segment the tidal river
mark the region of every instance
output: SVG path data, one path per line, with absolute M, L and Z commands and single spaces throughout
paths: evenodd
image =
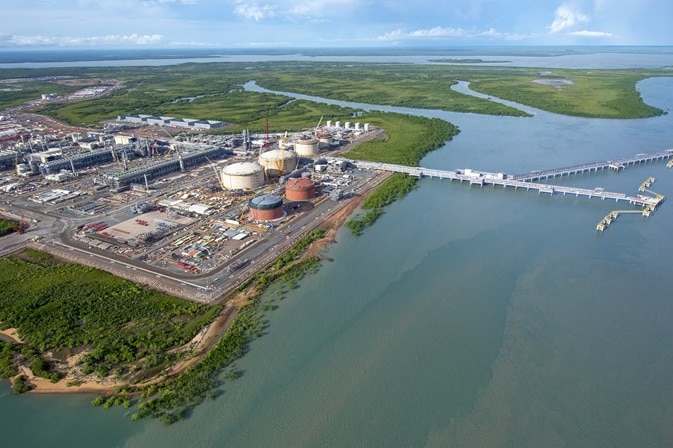
M 0 399 L 0 428 L 4 446 L 251 447 L 673 447 L 673 268 L 670 263 L 673 248 L 673 204 L 666 203 L 650 217 L 623 215 L 602 234 L 595 231 L 596 222 L 612 210 L 625 207 L 608 201 L 546 195 L 424 179 L 417 190 L 387 209 L 385 215 L 359 239 L 343 228 L 318 273 L 308 277 L 269 314 L 269 334 L 255 341 L 238 365 L 243 377 L 225 385 L 221 396 L 196 408 L 189 420 L 167 427 L 157 422 L 131 422 L 124 409 L 92 409 L 90 396 L 11 396 L 3 384 Z M 641 120 L 610 120 L 573 118 L 536 111 L 532 118 L 495 117 L 385 107 L 379 109 L 441 117 L 460 126 L 461 135 L 424 159 L 421 165 L 436 168 L 464 168 L 513 173 L 624 157 L 673 147 L 673 115 Z M 640 183 L 649 176 L 657 177 L 652 190 L 673 197 L 673 171 L 658 163 L 633 167 L 619 173 L 609 172 L 564 179 L 558 183 L 635 194 Z M 668 111 L 673 107 L 673 77 L 642 81 L 639 85 L 644 101 Z M 348 104 L 365 109 L 377 107 Z

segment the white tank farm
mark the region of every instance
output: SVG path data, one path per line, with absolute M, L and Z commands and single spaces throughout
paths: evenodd
M 295 141 L 294 146 L 295 151 L 299 156 L 306 157 L 313 157 L 319 153 L 319 143 L 317 139 L 310 137 L 308 138 L 301 138 Z
M 272 150 L 260 154 L 258 159 L 259 163 L 263 168 L 268 178 L 269 177 L 278 177 L 293 171 L 297 168 L 298 162 L 298 157 L 296 152 L 288 150 Z
M 264 169 L 260 164 L 253 162 L 239 162 L 227 166 L 223 168 L 221 177 L 223 186 L 228 189 L 233 190 L 241 189 L 244 190 L 252 190 L 264 184 Z

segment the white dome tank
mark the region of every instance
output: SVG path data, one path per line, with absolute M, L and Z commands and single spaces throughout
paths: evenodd
M 293 171 L 297 168 L 298 162 L 298 157 L 296 152 L 288 150 L 270 150 L 259 155 L 259 164 L 263 167 L 267 177 L 277 177 Z
M 314 138 L 301 138 L 295 141 L 294 146 L 296 152 L 299 156 L 308 157 L 313 157 L 319 153 L 319 142 Z
M 222 169 L 222 183 L 225 188 L 232 190 L 240 189 L 245 190 L 252 190 L 264 184 L 264 169 L 260 164 L 253 162 L 239 162 L 227 166 Z

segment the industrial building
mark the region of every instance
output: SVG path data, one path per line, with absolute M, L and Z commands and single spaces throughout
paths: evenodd
M 224 127 L 224 123 L 222 121 L 212 120 L 204 120 L 185 118 L 180 118 L 148 115 L 142 114 L 130 114 L 126 115 L 119 115 L 116 120 L 129 123 L 146 125 L 173 126 L 189 129 L 220 129 Z
M 284 214 L 283 205 L 283 200 L 280 196 L 269 194 L 266 194 L 252 198 L 249 202 L 249 215 L 250 219 L 261 221 L 268 221 L 282 218 Z
M 69 157 L 52 160 L 43 156 L 38 160 L 46 160 L 39 165 L 39 170 L 42 175 L 58 174 L 62 169 L 73 171 L 91 166 L 112 162 L 115 158 L 112 149 L 101 149 L 77 154 Z M 130 158 L 134 158 L 133 150 L 124 156 Z M 31 154 L 31 162 L 33 158 L 37 154 Z
M 215 211 L 212 207 L 205 204 L 194 204 L 179 200 L 163 199 L 157 203 L 160 207 L 164 207 L 169 210 L 174 211 L 180 214 L 197 215 L 207 215 L 211 214 Z
M 221 158 L 231 154 L 229 151 L 221 147 L 210 147 L 212 148 L 178 155 L 178 156 L 152 163 L 148 163 L 142 166 L 136 168 L 125 170 L 116 170 L 103 176 L 104 182 L 113 188 L 120 191 L 129 188 L 132 183 L 144 184 L 149 180 L 164 176 L 173 172 L 183 171 L 187 168 L 207 163 L 210 159 Z
M 16 151 L 5 150 L 0 152 L 0 170 L 14 169 L 17 160 L 18 154 Z

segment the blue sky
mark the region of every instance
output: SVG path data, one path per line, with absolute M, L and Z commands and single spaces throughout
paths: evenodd
M 3 0 L 0 12 L 0 48 L 145 48 L 210 47 L 231 48 L 436 46 L 503 45 L 673 45 L 673 0 L 411 0 L 405 1 L 383 0 Z

